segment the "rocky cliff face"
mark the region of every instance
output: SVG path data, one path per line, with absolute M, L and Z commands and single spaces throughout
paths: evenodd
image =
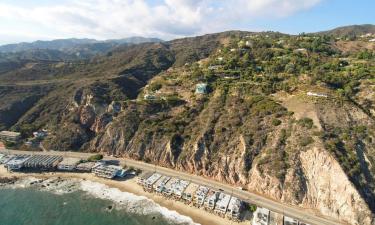
M 171 105 L 167 102 L 148 101 L 129 102 L 121 113 L 110 122 L 104 130 L 85 147 L 88 151 L 106 152 L 145 161 L 201 175 L 225 182 L 246 187 L 251 190 L 291 204 L 318 210 L 324 215 L 331 216 L 351 224 L 374 224 L 372 203 L 373 199 L 373 182 L 365 179 L 375 176 L 370 170 L 373 161 L 362 162 L 357 159 L 358 166 L 362 168 L 352 174 L 346 171 L 336 153 L 331 151 L 328 144 L 332 139 L 321 134 L 331 132 L 332 126 L 348 133 L 355 126 L 367 125 L 373 126 L 373 120 L 362 111 L 354 109 L 350 102 L 337 111 L 335 104 L 327 100 L 324 105 L 315 103 L 315 112 L 320 122 L 319 126 L 314 125 L 312 121 L 298 120 L 285 108 L 273 100 L 255 95 L 244 98 L 235 90 L 213 92 L 210 98 L 201 99 L 181 105 Z M 374 153 L 373 142 L 365 143 L 362 150 L 364 155 Z M 348 149 L 346 153 L 351 157 L 360 158 L 358 152 Z M 280 121 L 280 125 L 273 124 L 274 119 Z M 368 190 L 367 194 L 357 190 Z M 341 141 L 341 137 L 336 137 Z

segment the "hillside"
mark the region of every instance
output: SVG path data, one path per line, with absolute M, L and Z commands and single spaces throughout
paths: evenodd
M 331 216 L 349 224 L 374 225 L 375 199 L 375 42 L 370 42 L 368 37 L 356 37 L 350 40 L 343 40 L 334 35 L 324 36 L 313 34 L 295 36 L 271 32 L 261 33 L 233 31 L 157 43 L 144 43 L 136 45 L 115 47 L 107 54 L 72 62 L 53 62 L 35 61 L 18 64 L 0 73 L 0 129 L 19 130 L 27 137 L 31 130 L 48 129 L 50 134 L 42 143 L 48 149 L 100 152 L 131 158 L 189 172 L 246 188 L 280 201 L 314 210 L 324 215 Z
M 347 36 L 348 37 L 355 36 L 359 36 L 364 35 L 370 33 L 374 34 L 375 32 L 375 25 L 369 24 L 365 24 L 367 25 L 355 25 L 340 27 L 327 31 L 319 32 L 318 34 L 332 35 L 338 37 L 343 37 Z

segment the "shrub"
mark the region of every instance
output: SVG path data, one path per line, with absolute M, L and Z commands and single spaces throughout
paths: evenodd
M 298 122 L 298 124 L 302 126 L 303 127 L 310 129 L 312 128 L 314 124 L 313 125 L 313 120 L 309 118 L 305 118 L 307 117 L 300 119 Z
M 277 119 L 273 119 L 272 121 L 272 125 L 275 126 L 279 126 L 282 122 L 281 121 Z
M 305 137 L 300 138 L 299 143 L 300 145 L 304 147 L 314 142 L 313 138 L 309 136 Z
M 94 161 L 98 161 L 102 159 L 103 159 L 103 155 L 101 154 L 95 154 L 97 155 L 93 155 L 88 158 L 88 161 L 92 161 L 90 162 Z

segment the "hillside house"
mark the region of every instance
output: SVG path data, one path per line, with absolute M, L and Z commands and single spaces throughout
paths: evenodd
M 200 83 L 196 85 L 196 88 L 195 93 L 198 94 L 206 94 L 207 92 L 207 87 L 208 87 L 207 83 Z
M 151 94 L 147 94 L 145 95 L 144 96 L 144 100 L 156 100 L 157 98 L 155 95 Z
M 1 131 L 0 134 L 0 140 L 4 140 L 3 141 L 16 143 L 20 141 L 21 137 L 21 133 L 9 131 Z
M 309 96 L 320 97 L 328 98 L 328 95 L 326 94 L 317 93 L 313 92 L 307 92 L 308 97 Z

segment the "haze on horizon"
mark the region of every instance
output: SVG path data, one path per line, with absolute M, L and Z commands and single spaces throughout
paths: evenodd
M 375 16 L 373 10 L 375 6 L 375 2 L 371 0 L 360 0 L 355 2 L 350 0 L 217 0 L 72 0 L 53 1 L 49 0 L 32 0 L 25 2 L 17 2 L 10 0 L 0 0 L 0 44 L 47 40 L 63 38 L 93 38 L 101 40 L 106 39 L 115 39 L 133 36 L 155 37 L 167 40 L 187 36 L 191 36 L 228 30 L 273 31 L 295 34 L 303 32 L 315 32 L 334 28 L 340 26 L 356 24 L 375 24 Z

